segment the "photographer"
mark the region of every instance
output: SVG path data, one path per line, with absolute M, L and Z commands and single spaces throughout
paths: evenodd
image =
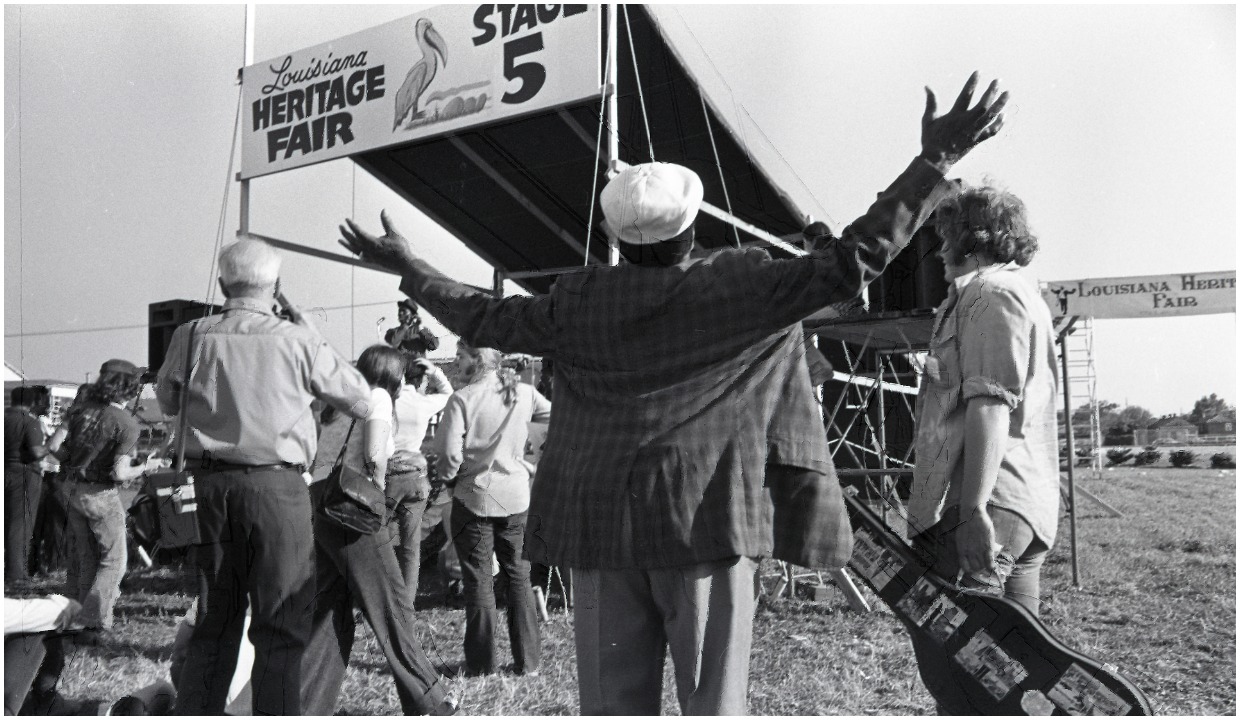
M 384 339 L 390 345 L 410 354 L 415 358 L 424 358 L 429 352 L 438 348 L 439 342 L 437 337 L 422 325 L 417 307 L 411 300 L 405 299 L 398 302 L 398 319 L 400 323 L 398 327 L 388 330 Z

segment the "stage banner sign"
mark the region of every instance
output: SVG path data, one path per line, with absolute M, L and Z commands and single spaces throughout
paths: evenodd
M 1229 313 L 1236 312 L 1236 271 L 1046 282 L 1042 289 L 1044 298 L 1055 317 L 1076 316 L 1099 318 L 1137 318 Z
M 572 103 L 600 95 L 601 15 L 596 5 L 454 5 L 440 6 L 339 39 L 246 67 L 242 76 L 242 157 L 240 178 L 249 178 L 499 121 Z

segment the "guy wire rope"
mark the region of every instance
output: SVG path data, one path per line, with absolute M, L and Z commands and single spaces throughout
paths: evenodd
M 822 208 L 828 220 L 834 225 L 836 220 L 826 211 L 824 204 L 818 199 L 809 186 L 783 154 L 779 150 L 754 119 L 746 107 L 736 99 L 736 95 L 723 74 L 708 53 L 679 10 L 674 7 L 672 9 L 682 26 L 696 44 L 706 61 L 726 90 L 732 99 L 734 106 L 743 112 L 757 130 L 761 137 L 801 185 L 809 196 L 816 203 Z M 748 159 L 752 162 L 753 158 L 744 131 L 743 125 L 738 123 L 738 131 L 741 135 L 740 143 Z
M 587 225 L 587 235 L 583 260 L 583 267 L 589 265 L 590 257 L 590 247 L 592 236 L 594 210 L 596 202 L 599 171 L 599 160 L 601 153 L 602 132 L 606 122 L 606 106 L 607 100 L 608 86 L 616 84 L 616 79 L 610 76 L 610 64 L 605 56 L 603 65 L 608 68 L 608 73 L 600 99 L 598 130 L 596 136 L 596 151 L 593 168 L 593 178 L 591 192 L 589 200 L 589 211 Z M 611 91 L 615 92 L 616 88 L 612 86 Z
M 732 208 L 726 185 L 726 181 L 712 129 L 710 116 L 705 99 L 705 95 L 699 87 L 699 94 L 705 122 L 707 128 L 716 165 L 719 175 L 727 211 L 730 216 L 735 217 Z M 740 250 L 741 244 L 739 237 L 739 231 L 734 223 L 728 223 L 732 228 L 736 247 Z
M 626 33 L 628 37 L 635 78 L 635 83 L 638 89 L 639 103 L 641 110 L 648 143 L 649 158 L 651 162 L 655 162 L 655 156 L 653 146 L 653 138 L 651 133 L 639 70 L 629 17 L 626 5 L 621 5 L 625 17 Z
M 210 258 L 206 295 L 207 305 L 202 312 L 204 317 L 210 313 L 210 309 L 214 304 L 218 285 L 215 281 L 216 264 L 222 245 L 231 185 L 233 181 L 233 172 L 240 122 L 240 115 L 242 103 L 242 84 L 238 83 L 237 99 L 232 138 L 229 147 L 229 158 L 215 242 Z M 243 14 L 242 51 L 242 63 L 244 67 L 245 49 L 245 39 L 247 35 L 248 14 Z

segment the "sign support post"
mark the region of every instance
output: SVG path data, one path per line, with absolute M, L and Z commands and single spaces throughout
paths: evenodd
M 1075 468 L 1075 456 L 1070 389 L 1070 379 L 1068 375 L 1068 352 L 1066 339 L 1078 319 L 1073 316 L 1059 336 L 1061 355 L 1062 379 L 1064 398 L 1064 417 L 1067 459 L 1068 495 L 1073 583 L 1075 587 L 1080 587 L 1078 554 L 1074 472 Z

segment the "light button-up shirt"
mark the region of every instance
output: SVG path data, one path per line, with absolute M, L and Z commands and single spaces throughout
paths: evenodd
M 453 495 L 478 517 L 505 517 L 525 512 L 529 508 L 531 476 L 524 457 L 529 422 L 546 422 L 550 419 L 551 403 L 530 385 L 518 382 L 513 405 L 505 405 L 496 373 L 492 371 L 454 393 L 449 399 L 436 435 L 436 444 L 440 452 L 438 467 L 441 478 L 457 480 Z
M 317 450 L 317 430 L 310 404 L 317 397 L 353 418 L 365 418 L 369 406 L 370 387 L 361 374 L 314 330 L 277 318 L 263 302 L 248 298 L 228 299 L 221 314 L 183 325 L 175 331 L 155 390 L 162 410 L 168 416 L 178 415 L 186 352 L 192 352 L 187 413 L 186 457 L 253 465 L 288 463 L 309 466 Z M 193 349 L 187 346 L 193 332 Z
M 1055 538 L 1058 517 L 1059 477 L 1056 407 L 1057 368 L 1051 315 L 1035 284 L 1012 264 L 990 266 L 956 279 L 949 288 L 948 297 L 936 311 L 935 327 L 917 404 L 916 463 L 909 509 L 909 536 L 919 535 L 941 520 L 945 509 L 960 504 L 966 446 L 965 423 L 967 403 L 976 397 L 996 397 L 1011 409 L 1009 436 L 990 504 L 1015 512 L 1029 523 L 1037 537 L 1050 546 Z

